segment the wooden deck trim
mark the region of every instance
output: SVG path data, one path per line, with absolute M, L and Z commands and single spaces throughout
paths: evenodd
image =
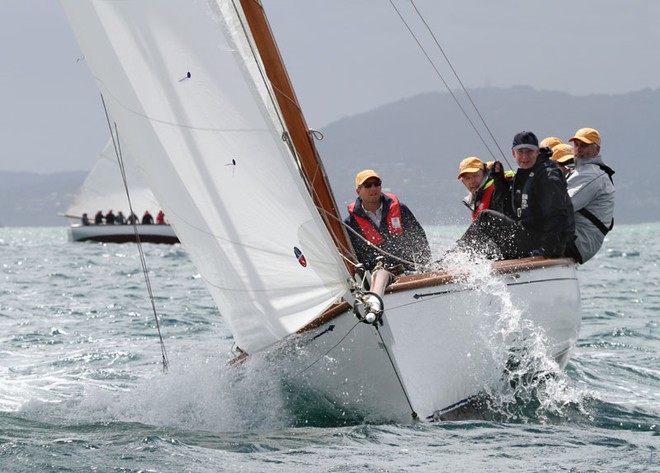
M 440 271 L 426 273 L 400 276 L 386 289 L 386 293 L 392 293 L 447 284 L 460 278 L 462 274 L 452 274 Z M 513 260 L 497 261 L 492 263 L 493 270 L 497 273 L 506 274 L 518 271 L 524 271 L 555 266 L 576 265 L 575 261 L 570 258 L 563 258 L 549 259 L 542 257 L 530 257 Z M 307 325 L 299 329 L 297 333 L 303 333 L 318 327 L 352 309 L 351 305 L 346 300 L 332 306 Z
M 452 274 L 440 271 L 426 273 L 401 276 L 387 288 L 386 293 L 391 293 L 446 284 L 458 279 L 464 274 L 458 273 Z M 565 258 L 549 259 L 542 257 L 529 257 L 520 259 L 492 262 L 492 268 L 496 273 L 505 274 L 518 271 L 526 271 L 540 268 L 575 264 L 574 260 L 570 258 Z

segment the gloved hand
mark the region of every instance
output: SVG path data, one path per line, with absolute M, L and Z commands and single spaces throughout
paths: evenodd
M 545 250 L 541 247 L 542 248 L 538 248 L 531 251 L 530 256 L 534 257 L 537 256 L 545 256 Z
M 543 157 L 548 158 L 552 157 L 553 152 L 551 148 L 547 147 L 544 147 L 539 149 L 539 157 Z
M 489 167 L 488 178 L 496 181 L 503 178 L 504 175 L 502 163 L 499 161 L 494 161 L 492 165 Z

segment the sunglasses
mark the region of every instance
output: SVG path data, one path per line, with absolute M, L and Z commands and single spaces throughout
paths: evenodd
M 367 182 L 361 185 L 365 188 L 368 189 L 372 187 L 372 186 L 379 187 L 381 186 L 382 182 L 378 180 L 377 181 Z

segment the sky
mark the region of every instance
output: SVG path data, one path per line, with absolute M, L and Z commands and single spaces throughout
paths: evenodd
M 660 86 L 660 0 L 460 0 L 289 0 L 262 0 L 309 126 L 318 129 L 341 118 L 368 111 L 382 105 L 430 91 L 447 92 L 439 74 L 453 90 L 459 86 L 413 7 L 417 8 L 466 88 L 526 85 L 541 90 L 555 90 L 577 95 L 626 93 Z M 99 95 L 58 0 L 0 0 L 0 41 L 3 47 L 0 87 L 2 155 L 0 170 L 46 173 L 90 170 L 110 134 Z M 433 68 L 407 28 L 419 37 L 439 72 Z M 392 5 L 398 8 L 405 23 Z

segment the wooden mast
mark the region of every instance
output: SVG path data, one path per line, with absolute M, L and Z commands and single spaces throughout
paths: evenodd
M 349 260 L 356 261 L 351 246 L 325 172 L 313 142 L 290 80 L 268 22 L 260 0 L 240 0 L 241 5 L 273 90 L 284 120 L 308 183 L 310 193 L 340 253 Z M 353 275 L 354 269 L 350 263 L 345 262 L 349 272 Z

